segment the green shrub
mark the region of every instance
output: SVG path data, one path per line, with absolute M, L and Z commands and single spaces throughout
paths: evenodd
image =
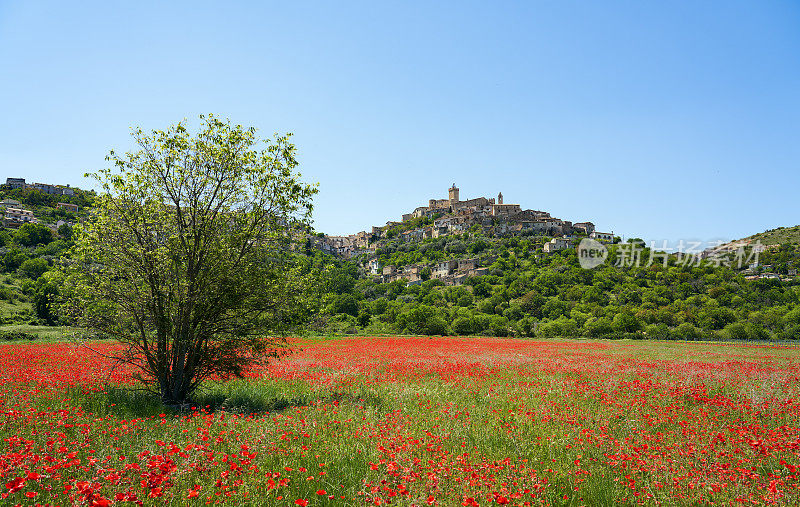
M 20 274 L 33 280 L 37 279 L 48 270 L 48 262 L 42 258 L 26 259 L 20 266 L 18 270 Z
M 673 338 L 683 340 L 696 340 L 702 337 L 702 330 L 687 322 L 684 322 L 674 329 L 671 334 Z
M 744 324 L 737 322 L 733 322 L 735 323 L 728 324 L 723 330 L 722 336 L 726 339 L 733 340 L 744 340 L 748 338 L 748 333 L 746 328 Z
M 6 341 L 17 340 L 23 340 L 21 339 L 30 340 L 34 340 L 38 337 L 33 334 L 20 331 L 10 331 L 0 330 L 0 340 Z

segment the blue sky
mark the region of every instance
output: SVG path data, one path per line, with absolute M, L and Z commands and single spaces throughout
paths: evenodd
M 315 211 L 316 229 L 333 234 L 353 233 L 395 218 L 434 197 L 444 198 L 450 183 L 457 182 L 463 198 L 504 193 L 505 200 L 573 221 L 592 220 L 600 230 L 658 240 L 735 238 L 800 220 L 800 2 L 346 2 L 214 3 L 194 2 L 0 2 L 0 176 L 87 187 L 83 173 L 103 166 L 106 152 L 133 149 L 129 127 L 160 128 L 208 112 L 260 130 L 261 135 L 293 131 L 305 180 L 321 183 Z

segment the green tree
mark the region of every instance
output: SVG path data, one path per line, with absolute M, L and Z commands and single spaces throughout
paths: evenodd
M 21 275 L 36 280 L 48 270 L 48 262 L 43 258 L 39 257 L 37 258 L 27 259 L 21 264 L 18 270 Z
M 632 333 L 641 330 L 641 324 L 635 316 L 629 312 L 624 311 L 615 315 L 612 324 L 614 330 L 618 333 Z
M 9 272 L 16 271 L 29 257 L 26 252 L 16 247 L 14 247 L 5 253 L 2 258 L 2 262 L 4 271 Z
M 20 226 L 15 232 L 13 236 L 14 241 L 23 246 L 29 246 L 44 245 L 50 243 L 53 239 L 53 234 L 48 228 L 40 224 L 31 224 L 27 223 Z
M 468 316 L 463 316 L 455 319 L 452 324 L 453 332 L 458 335 L 471 335 L 478 331 L 472 318 Z
M 43 320 L 49 325 L 55 325 L 58 320 L 54 306 L 58 295 L 59 279 L 60 273 L 52 271 L 38 278 L 34 285 L 32 300 L 35 312 L 38 317 Z
M 291 249 L 296 238 L 303 237 L 308 228 L 315 187 L 302 184 L 296 170 L 295 149 L 286 135 L 259 142 L 254 129 L 231 125 L 212 116 L 201 116 L 201 129 L 194 137 L 182 123 L 147 135 L 139 128 L 132 133 L 140 149 L 122 156 L 112 152 L 107 158 L 113 165 L 94 174 L 101 187 L 92 219 L 77 234 L 74 256 L 64 289 L 66 296 L 65 308 L 78 324 L 117 337 L 127 348 L 118 359 L 135 367 L 146 388 L 159 394 L 165 403 L 185 403 L 201 382 L 212 376 L 240 376 L 246 366 L 284 353 L 286 340 L 270 337 L 281 334 L 307 317 L 309 277 L 301 275 Z
M 63 224 L 58 227 L 57 231 L 59 235 L 68 241 L 72 239 L 73 234 L 73 230 L 71 226 L 67 224 Z
M 352 294 L 340 294 L 333 297 L 331 304 L 331 313 L 338 313 L 347 314 L 353 316 L 357 316 L 359 311 L 358 303 Z
M 490 295 L 492 290 L 491 285 L 484 281 L 482 281 L 475 285 L 473 289 L 474 295 L 478 297 L 486 297 Z

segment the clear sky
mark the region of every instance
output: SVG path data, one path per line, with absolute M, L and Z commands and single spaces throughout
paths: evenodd
M 263 134 L 293 131 L 305 180 L 321 183 L 314 216 L 317 229 L 332 234 L 352 233 L 393 220 L 433 197 L 443 198 L 453 181 L 460 187 L 462 199 L 503 192 L 505 200 L 573 221 L 592 220 L 600 230 L 658 240 L 734 238 L 800 221 L 800 1 L 643 2 L 299 2 L 0 2 L 0 177 L 24 177 L 28 180 L 87 187 L 82 173 L 103 167 L 106 151 L 133 149 L 129 127 L 160 128 L 208 112 L 257 129 Z

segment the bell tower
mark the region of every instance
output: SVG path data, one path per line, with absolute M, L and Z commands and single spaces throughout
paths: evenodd
M 498 195 L 498 204 L 503 204 L 503 195 L 501 191 Z
M 457 188 L 454 182 L 452 186 L 449 190 L 449 200 L 451 204 L 459 202 L 459 188 Z

